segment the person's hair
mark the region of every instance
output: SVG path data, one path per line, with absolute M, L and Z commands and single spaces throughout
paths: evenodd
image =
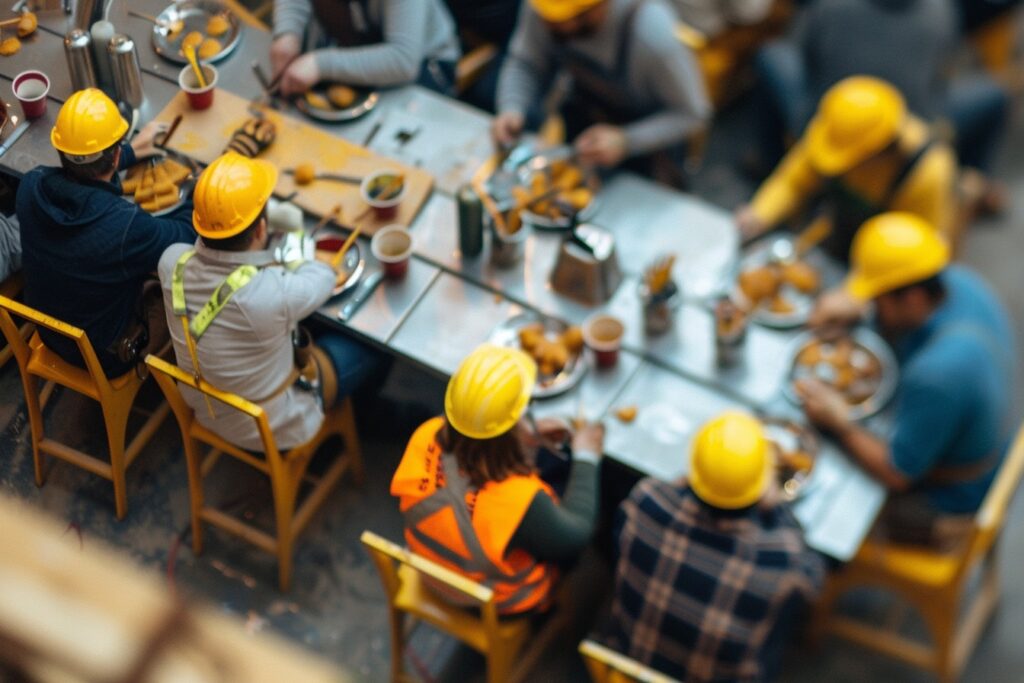
M 201 236 L 204 245 L 212 249 L 227 251 L 244 251 L 249 248 L 255 236 L 259 223 L 266 215 L 266 208 L 264 208 L 254 221 L 241 232 L 228 238 L 217 239 Z
M 524 450 L 515 428 L 491 439 L 476 439 L 465 436 L 446 423 L 437 433 L 435 438 L 442 451 L 453 454 L 459 468 L 467 477 L 474 488 L 481 488 L 491 481 L 500 482 L 513 475 L 528 475 L 536 471 L 526 460 Z
M 115 157 L 120 145 L 119 143 L 108 148 L 101 153 L 99 158 L 94 161 L 83 164 L 74 163 L 65 153 L 60 151 L 59 155 L 62 166 L 67 173 L 77 178 L 87 180 L 97 180 L 109 174 L 115 170 Z
M 889 294 L 900 297 L 913 290 L 918 289 L 923 290 L 930 300 L 934 303 L 941 301 L 946 297 L 946 287 L 940 275 L 936 274 L 925 279 L 911 283 L 890 291 Z

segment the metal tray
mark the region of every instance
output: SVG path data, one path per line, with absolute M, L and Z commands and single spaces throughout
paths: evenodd
M 864 400 L 858 403 L 851 403 L 849 417 L 854 420 L 861 420 L 877 414 L 892 398 L 898 383 L 899 371 L 896 359 L 886 342 L 876 333 L 867 328 L 858 328 L 849 335 L 856 345 L 855 353 L 860 352 L 870 354 L 881 364 L 881 374 L 873 392 Z M 797 364 L 797 357 L 810 343 L 818 339 L 813 333 L 808 332 L 798 337 L 791 343 L 789 355 L 790 359 L 790 366 L 784 386 L 783 393 L 790 402 L 797 406 L 802 405 L 794 387 L 794 381 L 806 377 L 817 377 L 828 383 L 827 368 L 834 367 L 825 362 L 819 363 L 813 369 Z
M 763 325 L 779 329 L 788 329 L 805 325 L 815 305 L 817 294 L 806 294 L 783 282 L 780 290 L 788 301 L 795 307 L 791 313 L 774 313 L 762 305 L 753 310 L 751 314 L 752 320 Z M 736 279 L 743 272 L 768 265 L 772 259 L 772 246 L 777 242 L 788 243 L 791 249 L 794 241 L 787 237 L 774 237 L 759 241 L 749 248 L 740 260 L 736 272 Z M 746 303 L 746 298 L 736 282 L 732 294 L 738 300 Z M 801 261 L 808 262 L 806 255 Z
M 152 43 L 154 51 L 162 57 L 172 62 L 183 65 L 188 63 L 181 51 L 181 42 L 185 35 L 195 30 L 206 36 L 206 26 L 209 19 L 218 14 L 223 14 L 229 19 L 230 27 L 226 34 L 215 38 L 222 42 L 222 51 L 212 58 L 200 60 L 204 63 L 217 63 L 229 56 L 237 47 L 241 38 L 242 26 L 238 17 L 234 15 L 226 5 L 216 0 L 185 0 L 173 3 L 156 16 L 160 23 L 153 26 Z M 174 40 L 169 39 L 167 26 L 179 20 L 184 23 L 184 29 L 174 36 Z
M 557 319 L 539 315 L 531 312 L 516 315 L 499 324 L 490 334 L 488 341 L 496 345 L 516 349 L 520 348 L 518 334 L 520 329 L 528 325 L 540 322 L 544 324 L 546 333 L 560 334 L 568 328 L 568 324 Z M 560 395 L 572 389 L 581 381 L 587 370 L 588 365 L 585 353 L 581 352 L 575 356 L 570 357 L 569 361 L 561 372 L 553 376 L 538 376 L 532 395 L 536 400 Z
M 357 93 L 357 99 L 350 107 L 339 109 L 323 110 L 310 106 L 304 97 L 298 97 L 293 100 L 294 107 L 310 118 L 324 122 L 333 123 L 352 121 L 361 117 L 373 110 L 379 101 L 379 93 L 374 90 L 370 90 L 354 87 Z M 326 90 L 331 84 L 314 87 L 313 91 L 326 96 Z
M 783 418 L 766 417 L 761 420 L 765 429 L 766 437 L 779 452 L 776 456 L 799 451 L 811 457 L 812 467 L 807 470 L 786 467 L 777 460 L 776 471 L 781 497 L 788 502 L 794 501 L 806 492 L 810 485 L 820 446 L 817 436 L 805 425 Z
M 179 186 L 179 201 L 174 205 L 150 214 L 155 217 L 161 217 L 169 214 L 176 210 L 186 202 L 190 196 L 200 172 L 199 164 L 191 158 L 170 150 L 165 150 L 167 158 L 175 160 L 191 169 L 191 174 L 183 180 Z M 149 158 L 138 163 L 135 165 L 149 164 L 154 158 Z M 128 201 L 134 203 L 134 197 L 130 195 L 121 195 Z M 128 168 L 122 174 L 122 179 L 127 174 Z M 161 160 L 156 158 L 157 163 Z

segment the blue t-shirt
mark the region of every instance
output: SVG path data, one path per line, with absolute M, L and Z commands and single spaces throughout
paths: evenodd
M 1009 318 L 993 291 L 980 277 L 962 266 L 949 266 L 942 276 L 948 296 L 925 325 L 895 342 L 894 347 L 901 366 L 901 382 L 896 404 L 895 429 L 890 445 L 894 467 L 912 480 L 924 482 L 929 471 L 938 466 L 965 465 L 1005 453 L 1010 434 L 1009 415 L 1015 356 L 1013 332 Z M 978 508 L 993 478 L 995 470 L 970 482 L 941 485 L 921 485 L 937 508 L 948 513 L 971 513 Z

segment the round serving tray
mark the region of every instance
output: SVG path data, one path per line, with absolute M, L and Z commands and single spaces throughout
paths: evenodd
M 520 349 L 519 330 L 525 326 L 540 322 L 544 324 L 545 332 L 552 335 L 558 335 L 568 329 L 569 325 L 555 318 L 545 317 L 532 313 L 522 313 L 509 318 L 494 328 L 487 340 L 493 344 L 509 348 Z M 588 364 L 583 351 L 571 357 L 563 370 L 556 375 L 544 376 L 539 374 L 532 394 L 533 398 L 541 399 L 560 395 L 572 389 L 581 381 L 587 370 Z
M 225 15 L 231 25 L 226 34 L 214 37 L 222 43 L 222 50 L 212 58 L 199 60 L 205 63 L 217 63 L 228 57 L 237 47 L 241 39 L 242 27 L 240 20 L 226 5 L 216 0 L 184 0 L 170 4 L 156 17 L 159 22 L 152 27 L 152 43 L 154 51 L 163 58 L 178 64 L 185 65 L 188 61 L 181 51 L 181 42 L 185 35 L 194 31 L 207 35 L 206 28 L 209 19 L 219 14 Z M 167 27 L 180 20 L 184 25 L 183 30 L 171 36 Z
M 337 123 L 355 120 L 367 114 L 375 108 L 379 100 L 379 95 L 377 91 L 358 88 L 354 88 L 357 93 L 357 98 L 353 104 L 346 108 L 341 109 L 333 108 L 329 110 L 320 109 L 312 106 L 302 97 L 298 97 L 293 100 L 294 107 L 307 116 L 316 120 L 329 123 Z M 326 96 L 326 86 L 319 86 L 314 88 L 314 92 Z

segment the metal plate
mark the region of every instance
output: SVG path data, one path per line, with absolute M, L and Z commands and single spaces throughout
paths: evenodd
M 282 264 L 313 260 L 317 250 L 303 231 L 293 231 L 284 234 L 278 233 L 272 238 L 272 242 L 269 248 L 273 253 L 276 261 Z M 346 279 L 332 290 L 331 297 L 336 297 L 349 291 L 358 283 L 365 268 L 365 260 L 362 256 L 359 242 L 355 241 L 346 254 L 341 267 L 341 272 L 348 273 Z M 344 237 L 332 237 L 319 238 L 315 244 L 319 245 L 327 239 L 333 242 L 327 250 L 331 256 L 338 247 L 344 242 Z
M 170 150 L 165 150 L 167 159 L 171 159 L 188 167 L 191 171 L 190 175 L 183 180 L 179 186 L 179 201 L 174 205 L 150 214 L 155 217 L 161 217 L 170 214 L 184 204 L 190 197 L 200 170 L 198 163 L 193 159 Z M 141 161 L 136 166 L 149 163 L 161 160 L 156 157 Z M 121 195 L 128 201 L 134 203 L 134 197 L 130 195 Z M 125 169 L 122 175 L 122 180 L 127 173 L 129 169 Z
M 351 121 L 360 118 L 374 109 L 379 101 L 379 93 L 376 91 L 352 87 L 357 93 L 357 100 L 350 106 L 343 109 L 336 109 L 324 110 L 311 106 L 304 97 L 298 97 L 293 100 L 294 107 L 310 118 L 325 122 L 334 123 Z M 312 90 L 317 93 L 326 97 L 326 88 L 333 84 L 321 84 Z
M 766 436 L 776 450 L 775 470 L 782 499 L 791 502 L 807 492 L 809 488 L 820 445 L 816 435 L 806 426 L 791 420 L 780 418 L 766 417 L 761 420 L 764 426 Z M 809 469 L 792 465 L 798 453 L 806 456 L 811 460 Z
M 562 321 L 530 312 L 526 312 L 509 318 L 494 328 L 487 340 L 496 345 L 510 348 L 521 349 L 518 334 L 520 329 L 528 325 L 540 322 L 544 324 L 545 330 L 549 335 L 560 335 L 570 326 Z M 539 374 L 533 393 L 533 398 L 540 399 L 556 396 L 571 390 L 581 381 L 587 370 L 588 365 L 585 353 L 581 352 L 571 357 L 561 372 L 553 376 L 543 376 Z
M 795 308 L 791 313 L 776 313 L 768 309 L 765 302 L 758 306 L 751 314 L 752 320 L 763 325 L 779 329 L 787 329 L 805 325 L 815 304 L 817 293 L 810 294 L 804 293 L 787 283 L 782 283 L 779 293 Z M 768 265 L 772 260 L 772 246 L 777 242 L 787 243 L 792 247 L 792 240 L 784 237 L 776 237 L 757 242 L 743 255 L 737 267 L 736 274 L 737 283 L 732 291 L 734 298 L 746 303 L 746 299 L 738 284 L 738 274 Z M 800 261 L 808 264 L 806 257 Z
M 864 400 L 850 404 L 849 418 L 855 420 L 862 420 L 879 412 L 893 397 L 898 383 L 899 371 L 896 359 L 886 342 L 876 333 L 866 328 L 858 328 L 852 332 L 849 338 L 854 342 L 854 349 L 851 353 L 850 362 L 851 367 L 863 367 L 872 357 L 880 364 L 881 370 L 877 381 L 873 380 L 873 390 Z M 797 363 L 798 356 L 813 342 L 819 341 L 813 333 L 806 333 L 794 339 L 790 348 L 790 368 L 783 389 L 784 394 L 789 401 L 797 406 L 802 405 L 794 387 L 794 382 L 799 379 L 815 377 L 829 384 L 833 384 L 835 367 L 824 360 L 813 365 L 802 365 Z M 835 342 L 822 342 L 829 345 Z
M 358 283 L 365 268 L 365 259 L 362 258 L 360 245 L 357 239 L 351 246 L 346 254 L 343 262 L 341 265 L 342 272 L 349 274 L 343 283 L 335 287 L 331 294 L 332 298 L 339 296 L 351 290 Z
M 223 14 L 228 18 L 230 25 L 227 33 L 215 38 L 222 43 L 222 50 L 215 57 L 199 60 L 205 63 L 217 63 L 229 56 L 240 42 L 242 27 L 239 18 L 232 13 L 227 6 L 216 0 L 185 0 L 180 2 L 176 2 L 164 9 L 157 17 L 159 24 L 153 26 L 152 41 L 154 51 L 162 57 L 172 62 L 183 65 L 189 63 L 181 51 L 181 40 L 190 32 L 197 31 L 207 36 L 206 27 L 208 20 L 215 15 Z M 167 27 L 180 19 L 184 24 L 184 29 L 171 39 Z

